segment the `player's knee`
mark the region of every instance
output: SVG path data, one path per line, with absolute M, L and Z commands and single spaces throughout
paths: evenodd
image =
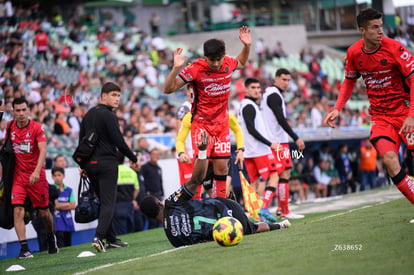
M 49 212 L 50 213 L 48 208 L 44 209 L 39 208 L 38 210 L 39 216 L 43 219 L 47 218 L 49 216 Z
M 383 157 L 384 164 L 389 168 L 394 167 L 396 165 L 400 166 L 399 165 L 399 161 L 398 156 L 395 152 L 391 151 L 387 152 L 386 152 Z

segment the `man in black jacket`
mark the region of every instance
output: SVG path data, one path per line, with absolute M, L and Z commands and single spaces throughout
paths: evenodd
M 91 245 L 99 252 L 105 252 L 104 238 L 107 242 L 106 248 L 115 248 L 128 246 L 128 244 L 117 239 L 112 227 L 112 220 L 116 198 L 117 179 L 118 173 L 117 149 L 126 156 L 133 162 L 133 167 L 137 162 L 137 158 L 125 142 L 118 125 L 117 118 L 113 110 L 118 107 L 121 90 L 119 86 L 111 82 L 106 82 L 101 89 L 100 104 L 89 110 L 82 121 L 78 140 L 82 140 L 88 129 L 95 128 L 98 139 L 94 152 L 90 160 L 84 165 L 82 173 L 86 173 L 90 180 L 92 185 L 100 200 L 100 212 L 95 236 Z

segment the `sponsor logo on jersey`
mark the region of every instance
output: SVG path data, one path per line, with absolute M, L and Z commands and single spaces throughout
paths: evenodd
M 358 76 L 358 72 L 356 71 L 350 71 L 346 72 L 346 77 L 349 78 L 357 78 Z
M 230 88 L 230 83 L 228 84 L 223 85 L 216 83 L 211 83 L 211 84 L 205 87 L 205 89 L 206 93 L 210 96 L 220 95 L 229 92 Z

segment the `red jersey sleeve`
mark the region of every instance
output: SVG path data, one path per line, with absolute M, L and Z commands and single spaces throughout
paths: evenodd
M 408 116 L 414 117 L 414 58 L 412 54 L 398 41 L 392 40 L 396 44 L 395 51 L 395 57 L 396 65 L 398 66 L 403 78 L 404 78 L 405 83 L 408 87 L 410 95 L 410 103 L 409 112 Z
M 412 54 L 399 42 L 394 40 L 394 41 L 397 45 L 395 54 L 397 67 L 399 65 L 399 69 L 405 79 L 406 79 L 413 76 L 414 74 L 414 58 Z
M 47 140 L 45 133 L 45 132 L 42 125 L 40 124 L 36 124 L 36 127 L 35 138 L 38 143 L 41 142 L 46 142 Z
M 195 63 L 191 64 L 190 64 L 183 69 L 179 74 L 179 75 L 184 82 L 187 83 L 188 83 L 196 79 L 197 77 L 197 71 L 198 73 L 197 64 Z
M 357 62 L 358 62 L 355 57 L 355 51 L 360 49 L 361 43 L 361 41 L 358 41 L 348 49 L 347 54 L 345 60 L 346 64 L 345 69 L 345 78 L 349 79 L 350 80 L 355 80 L 359 78 L 360 74 L 357 68 Z
M 235 71 L 237 67 L 238 63 L 237 59 L 235 58 L 226 56 L 229 67 L 232 70 L 230 71 Z

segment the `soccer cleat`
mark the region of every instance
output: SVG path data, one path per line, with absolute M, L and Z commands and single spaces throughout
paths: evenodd
M 92 245 L 93 249 L 94 247 L 97 252 L 106 252 L 104 242 L 98 238 L 96 236 L 93 240 Z
M 287 213 L 289 214 L 281 214 L 281 218 L 284 219 L 300 219 L 304 218 L 304 215 L 292 213 L 292 212 Z
M 20 250 L 20 251 L 19 255 L 15 258 L 19 259 L 32 258 L 34 257 L 30 250 Z
M 291 226 L 291 222 L 290 224 L 289 220 L 285 219 L 287 220 L 280 221 L 282 222 L 276 223 L 280 225 L 280 229 L 289 228 Z
M 48 238 L 48 254 L 55 254 L 59 253 L 59 249 L 57 245 L 57 240 L 55 234 L 52 235 L 52 236 Z
M 271 222 L 272 223 L 277 222 L 277 219 L 271 215 L 271 214 L 267 208 L 261 208 L 259 212 L 259 215 L 261 219 L 261 222 L 263 217 L 264 219 L 263 221 L 267 222 Z
M 107 241 L 106 247 L 107 249 L 112 248 L 116 248 L 127 247 L 128 245 L 128 243 L 126 242 L 124 242 L 118 239 L 117 239 L 113 242 L 111 242 Z

